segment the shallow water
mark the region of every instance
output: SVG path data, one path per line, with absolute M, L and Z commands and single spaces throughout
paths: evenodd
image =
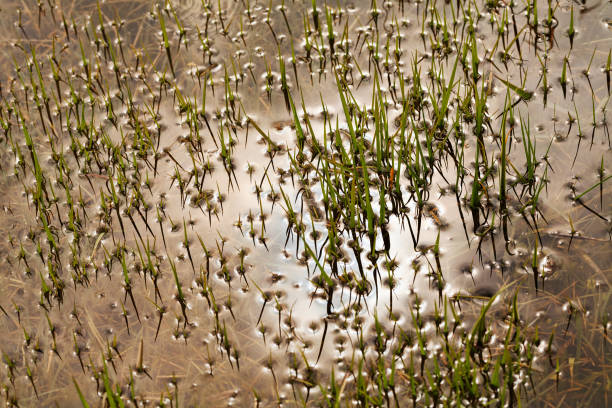
M 398 131 L 403 111 L 398 70 L 402 69 L 408 92 L 415 90 L 414 60 L 427 94 L 422 108 L 412 106 L 416 128 L 428 129 L 444 88 L 430 79 L 444 70 L 445 85 L 458 55 L 455 45 L 467 41 L 465 70 L 460 62 L 447 120 L 452 121 L 463 102 L 473 115 L 475 102 L 470 94 L 471 40 L 453 2 L 339 3 L 330 9 L 336 56 L 331 57 L 326 7 L 320 3 L 317 20 L 309 4 L 225 1 L 205 7 L 198 1 L 177 1 L 157 9 L 146 3 L 101 2 L 102 32 L 95 3 L 63 1 L 52 11 L 48 5 L 21 9 L 21 21 L 9 11 L 0 16 L 6 45 L 2 53 L 2 121 L 11 125 L 1 140 L 2 190 L 0 304 L 3 308 L 3 397 L 8 404 L 74 406 L 80 404 L 76 384 L 89 404 L 104 406 L 110 394 L 100 374 L 104 368 L 129 405 L 175 404 L 179 406 L 308 405 L 323 405 L 333 377 L 347 402 L 357 401 L 358 371 L 374 373 L 367 389 L 374 395 L 381 373 L 398 369 L 397 389 L 384 397 L 401 405 L 432 403 L 408 393 L 409 365 L 421 355 L 417 341 L 406 347 L 405 337 L 425 335 L 429 354 L 442 361 L 444 343 L 434 321 L 441 310 L 456 324 L 449 341 L 461 349 L 483 306 L 496 294 L 489 313 L 487 356 L 502 355 L 514 296 L 521 330 L 537 346 L 517 374 L 516 392 L 532 405 L 605 406 L 609 397 L 610 365 L 610 182 L 604 183 L 612 159 L 606 109 L 609 95 L 605 72 L 611 34 L 606 19 L 612 10 L 609 2 L 574 3 L 575 36 L 571 50 L 566 32 L 571 16 L 571 2 L 554 4 L 555 36 L 545 36 L 548 2 L 538 2 L 540 34 L 531 27 L 520 33 L 517 47 L 500 44 L 489 21 L 513 12 L 520 31 L 528 19 L 522 5 L 487 9 L 481 2 L 474 43 L 479 60 L 477 89 L 486 84 L 488 126 L 483 135 L 488 163 L 479 167 L 483 189 L 476 218 L 468 206 L 478 148 L 473 123 L 461 122 L 450 140 L 453 154 L 438 144 L 420 208 L 407 162 L 399 176 L 400 209 L 391 210 L 375 237 L 349 229 L 350 193 L 335 218 L 326 210 L 325 198 L 338 179 L 358 186 L 367 173 L 374 219 L 381 218 L 380 185 L 390 185 L 396 168 L 378 168 L 374 112 L 384 110 L 391 136 L 386 142 L 399 155 Z M 366 170 L 352 157 L 342 156 L 340 146 L 354 152 L 333 69 L 342 68 L 356 107 L 369 110 L 364 133 Z M 508 157 L 507 214 L 500 209 L 499 178 L 500 130 L 507 92 L 512 100 L 515 120 Z M 26 123 L 45 179 L 49 230 L 58 248 L 55 253 L 36 204 L 37 172 L 22 130 Z M 279 52 L 284 58 L 287 82 L 302 128 L 325 149 L 318 156 L 311 140 L 304 147 L 305 161 L 299 161 L 298 127 L 284 97 Z M 537 166 L 531 187 L 518 178 L 528 167 L 519 117 L 530 130 Z M 445 18 L 455 20 L 446 58 L 431 53 Z M 43 74 L 41 83 L 34 65 L 16 72 L 11 59 L 22 65 L 33 45 Z M 426 148 L 425 131 L 405 145 L 409 155 Z M 69 227 L 70 199 L 78 216 L 79 241 Z M 172 67 L 164 47 L 160 15 L 166 23 Z M 301 233 L 291 224 L 289 202 L 304 225 Z M 560 84 L 565 56 L 569 63 L 566 97 Z M 534 94 L 523 102 L 505 80 Z M 62 80 L 55 85 L 52 54 L 57 52 Z M 507 47 L 512 58 L 506 68 L 499 57 L 500 47 Z M 402 53 L 395 62 L 392 45 L 400 36 Z M 312 30 L 310 55 L 304 33 L 304 20 Z M 378 82 L 385 106 L 372 102 Z M 40 104 L 42 83 L 48 96 L 49 111 Z M 546 62 L 549 90 L 545 91 L 541 70 Z M 71 150 L 73 140 L 83 145 L 80 156 Z M 458 191 L 455 182 L 461 174 L 468 175 Z M 185 45 L 175 15 L 187 32 Z M 507 220 L 507 243 L 499 218 Z M 572 200 L 599 182 L 603 186 Z M 454 303 L 458 321 L 446 311 Z M 18 105 L 21 121 L 8 109 Z M 2 9 L 21 8 L 6 0 Z M 332 183 L 324 171 L 341 176 Z M 527 381 L 527 361 L 535 374 Z M 532 213 L 534 189 L 540 191 Z M 337 258 L 329 241 L 337 240 Z M 81 45 L 89 63 L 82 63 Z M 61 151 L 65 166 L 55 160 Z M 462 153 L 461 169 L 454 160 Z

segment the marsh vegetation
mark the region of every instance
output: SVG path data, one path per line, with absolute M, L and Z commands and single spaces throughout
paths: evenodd
M 611 303 L 612 256 L 611 145 L 607 108 L 610 97 L 612 4 L 608 0 L 421 1 L 166 0 L 150 1 L 4 0 L 0 2 L 0 205 L 0 305 L 1 397 L 8 406 L 434 406 L 609 406 L 612 380 Z

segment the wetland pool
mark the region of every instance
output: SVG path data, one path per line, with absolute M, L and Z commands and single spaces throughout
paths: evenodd
M 132 406 L 188 407 L 203 406 L 460 406 L 609 407 L 612 382 L 612 205 L 611 144 L 608 117 L 612 52 L 612 2 L 607 0 L 419 1 L 167 0 L 154 1 L 0 0 L 0 193 L 0 353 L 0 397 L 7 406 L 111 407 Z

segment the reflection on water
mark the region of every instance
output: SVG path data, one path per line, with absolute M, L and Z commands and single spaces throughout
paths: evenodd
M 369 373 L 370 404 L 429 405 L 430 394 L 408 390 L 409 378 L 443 365 L 441 393 L 452 390 L 449 343 L 461 350 L 474 335 L 481 309 L 494 296 L 480 360 L 500 357 L 512 339 L 520 358 L 515 391 L 536 405 L 545 402 L 573 404 L 585 395 L 589 406 L 605 406 L 609 376 L 610 213 L 609 192 L 610 137 L 605 113 L 609 97 L 608 3 L 537 2 L 524 7 L 487 1 L 472 5 L 429 2 L 308 4 L 280 2 L 193 1 L 120 3 L 61 2 L 24 8 L 8 1 L 0 18 L 4 37 L 1 117 L 2 260 L 0 293 L 3 316 L 3 396 L 9 405 L 79 405 L 80 398 L 105 405 L 117 394 L 134 404 L 211 405 L 323 404 L 335 390 L 363 405 L 362 372 Z M 484 98 L 482 131 L 478 132 L 479 98 Z M 561 402 L 550 398 L 562 384 L 567 391 Z M 397 386 L 382 374 L 398 370 Z M 449 106 L 442 120 L 437 117 L 445 100 Z M 500 153 L 504 138 L 509 138 L 507 156 Z

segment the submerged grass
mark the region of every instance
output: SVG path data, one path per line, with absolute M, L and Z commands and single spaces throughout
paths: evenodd
M 67 0 L 18 9 L 17 22 L 6 38 L 16 38 L 2 62 L 9 66 L 0 89 L 0 167 L 7 235 L 2 278 L 2 310 L 7 329 L 18 332 L 2 346 L 4 369 L 0 374 L 3 396 L 8 406 L 43 404 L 121 407 L 156 403 L 160 406 L 209 405 L 438 406 L 608 405 L 609 392 L 610 211 L 607 206 L 610 141 L 606 108 L 610 90 L 610 50 L 599 50 L 586 34 L 590 7 L 566 1 L 508 3 L 500 1 L 364 3 L 222 1 L 138 3 L 143 15 L 127 14 L 120 5 L 97 2 L 81 7 Z M 582 143 L 586 115 L 592 124 L 591 143 Z M 575 152 L 568 149 L 567 138 L 577 139 Z M 144 346 L 153 362 L 144 365 Z M 599 63 L 604 76 L 590 73 Z M 556 116 L 566 110 L 566 124 Z M 609 6 L 595 5 L 597 14 Z M 551 401 L 553 387 L 560 396 Z

